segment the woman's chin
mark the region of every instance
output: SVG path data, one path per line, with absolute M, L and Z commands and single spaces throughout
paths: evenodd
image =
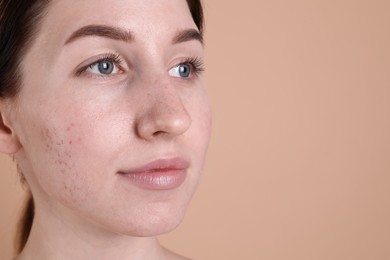
M 95 225 L 97 222 L 101 229 L 105 230 L 104 233 L 118 234 L 127 236 L 136 237 L 151 237 L 161 235 L 173 231 L 181 223 L 183 219 L 185 214 L 185 210 L 174 210 L 169 208 L 162 210 L 157 210 L 153 212 L 134 214 L 129 214 L 125 216 L 120 217 L 116 217 L 102 220 L 95 219 Z
M 172 231 L 178 227 L 178 226 L 182 221 L 183 217 L 180 217 L 176 216 L 169 219 L 164 219 L 160 217 L 155 217 L 157 218 L 150 221 L 145 221 L 137 226 L 132 228 L 124 228 L 124 235 L 135 237 L 153 237 L 167 233 L 171 232 Z

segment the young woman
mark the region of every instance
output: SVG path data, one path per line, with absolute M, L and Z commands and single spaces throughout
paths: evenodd
M 13 156 L 32 195 L 26 213 L 18 260 L 35 259 L 43 260 L 48 259 L 133 259 L 185 259 L 159 246 L 155 236 L 173 230 L 179 224 L 200 177 L 210 132 L 210 112 L 208 100 L 202 83 L 203 57 L 202 24 L 202 8 L 199 0 L 8 0 L 0 0 L 0 150 Z

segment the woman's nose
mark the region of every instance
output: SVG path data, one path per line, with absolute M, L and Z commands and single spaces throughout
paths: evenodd
M 136 130 L 139 137 L 149 141 L 158 138 L 170 138 L 178 136 L 186 132 L 190 126 L 192 121 L 190 116 L 184 105 L 180 97 L 177 93 L 170 91 L 166 93 L 160 93 L 156 95 L 148 95 L 142 108 L 142 112 L 138 114 L 136 121 Z

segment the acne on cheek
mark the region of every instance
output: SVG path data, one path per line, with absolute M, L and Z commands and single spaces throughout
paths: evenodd
M 74 174 L 75 164 L 72 151 L 77 145 L 81 143 L 82 139 L 77 134 L 74 129 L 76 125 L 73 122 L 66 127 L 58 131 L 57 128 L 45 129 L 44 132 L 44 137 L 46 140 L 46 147 L 45 152 L 47 156 L 57 168 L 57 172 L 64 174 L 70 173 Z
M 74 136 L 74 129 L 76 125 L 73 123 L 71 123 L 66 129 L 67 135 L 71 137 L 67 140 L 67 143 L 68 145 L 79 144 L 81 143 L 82 139 L 80 136 Z
M 52 181 L 60 185 L 55 188 L 54 192 L 62 191 L 60 196 L 65 200 L 70 200 L 75 204 L 79 204 L 88 196 L 84 182 L 84 178 L 78 171 L 74 155 L 72 151 L 82 142 L 82 138 L 76 133 L 76 124 L 72 123 L 62 129 L 58 128 L 48 128 L 44 130 L 44 137 L 46 140 L 46 146 L 45 153 L 52 167 L 51 168 L 53 172 Z M 61 183 L 57 181 L 61 179 Z
M 44 137 L 46 141 L 45 153 L 52 163 L 53 161 L 55 166 L 59 166 L 59 172 L 64 174 L 68 171 L 72 169 L 70 163 L 72 156 L 70 150 L 66 146 L 66 140 L 58 134 L 57 129 L 53 128 L 52 129 L 46 128 L 44 131 Z

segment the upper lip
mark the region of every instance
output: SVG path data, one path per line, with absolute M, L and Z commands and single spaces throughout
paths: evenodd
M 189 166 L 189 161 L 181 157 L 173 157 L 175 158 L 163 159 L 157 159 L 147 163 L 144 165 L 126 170 L 122 171 L 119 171 L 119 173 L 126 174 L 133 174 L 150 172 L 154 172 L 172 170 L 184 170 L 188 168 Z

